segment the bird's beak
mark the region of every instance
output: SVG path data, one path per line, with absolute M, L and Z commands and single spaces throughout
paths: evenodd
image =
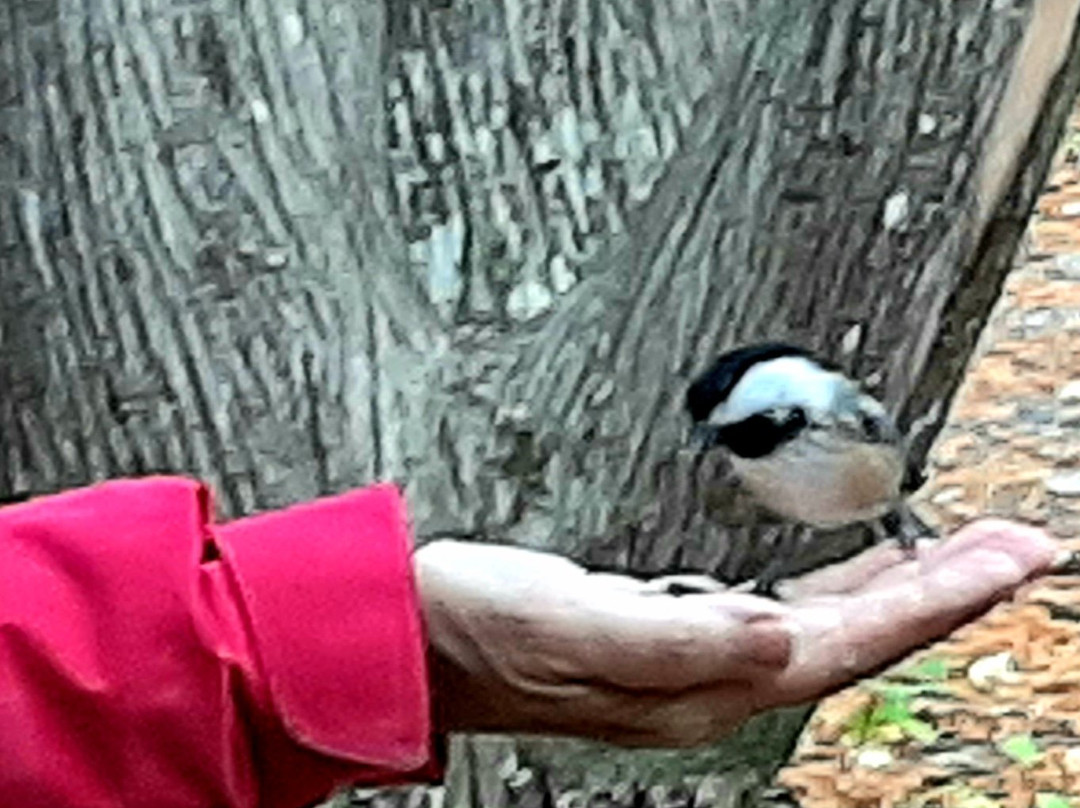
M 695 422 L 690 430 L 688 441 L 691 447 L 695 449 L 698 455 L 702 455 L 720 443 L 719 437 L 720 431 L 716 425 L 705 422 Z

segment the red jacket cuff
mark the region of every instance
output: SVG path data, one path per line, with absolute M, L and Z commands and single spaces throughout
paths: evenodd
M 395 486 L 379 485 L 279 511 L 242 519 L 215 529 L 222 556 L 239 587 L 250 624 L 263 683 L 286 732 L 301 746 L 340 760 L 390 772 L 437 772 L 437 755 L 433 747 L 426 659 L 426 646 L 411 562 L 411 546 L 404 504 Z

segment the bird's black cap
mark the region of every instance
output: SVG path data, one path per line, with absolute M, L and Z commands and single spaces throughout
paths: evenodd
M 724 353 L 703 373 L 694 380 L 686 394 L 685 405 L 692 419 L 696 422 L 705 421 L 716 406 L 725 400 L 742 377 L 753 367 L 759 363 L 785 357 L 805 357 L 817 361 L 810 350 L 781 342 L 770 342 L 749 345 Z

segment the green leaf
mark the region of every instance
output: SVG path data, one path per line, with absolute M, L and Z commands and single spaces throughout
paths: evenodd
M 907 684 L 878 680 L 865 683 L 868 690 L 883 701 L 890 701 L 909 700 L 912 696 L 917 695 L 921 688 Z
M 874 712 L 873 708 L 868 706 L 861 709 L 852 717 L 849 725 L 852 730 L 864 734 L 868 733 L 874 724 Z
M 882 744 L 888 745 L 900 743 L 904 741 L 906 736 L 902 728 L 896 724 L 884 724 L 874 729 L 871 735 L 871 739 Z
M 1035 804 L 1035 808 L 1073 808 L 1073 803 L 1065 797 L 1059 794 L 1043 792 L 1036 795 Z
M 1009 737 L 998 746 L 1000 750 L 1011 759 L 1025 767 L 1029 767 L 1040 760 L 1042 756 L 1042 752 L 1037 743 L 1030 735 L 1023 734 Z
M 906 736 L 922 744 L 929 744 L 934 742 L 938 736 L 938 732 L 932 724 L 917 718 L 912 717 L 896 723 Z
M 882 723 L 901 723 L 914 717 L 910 708 L 906 701 L 888 701 L 880 706 L 875 712 L 875 717 Z
M 876 691 L 872 701 L 849 716 L 841 742 L 851 746 L 859 746 L 872 742 L 889 745 L 912 740 L 925 744 L 931 743 L 938 738 L 938 732 L 932 724 L 916 717 L 912 711 L 909 693 L 905 688 L 883 687 Z
M 915 665 L 905 669 L 901 672 L 904 677 L 926 682 L 940 682 L 948 679 L 950 671 L 946 659 L 938 657 L 929 657 Z
M 847 745 L 860 746 L 867 742 L 872 734 L 874 723 L 873 717 L 874 709 L 872 705 L 867 705 L 860 708 L 848 718 L 845 726 L 846 730 L 841 740 Z

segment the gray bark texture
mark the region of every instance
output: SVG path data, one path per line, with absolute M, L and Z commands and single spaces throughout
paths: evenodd
M 550 548 L 598 565 L 643 571 L 695 568 L 732 578 L 752 572 L 769 555 L 756 530 L 720 530 L 689 471 L 680 403 L 687 380 L 724 347 L 769 337 L 817 346 L 878 392 L 912 432 L 918 457 L 932 441 L 1015 252 L 1080 77 L 1076 0 L 356 0 L 6 0 L 0 6 L 0 493 L 51 491 L 117 475 L 165 471 L 194 473 L 214 485 L 223 517 L 244 514 L 387 478 L 406 491 L 418 538 L 450 534 Z M 763 717 L 726 745 L 697 755 L 630 755 L 553 743 L 459 742 L 450 798 L 460 804 L 751 805 L 797 735 L 804 710 Z M 820 545 L 829 556 L 850 552 L 857 538 L 839 535 Z M 422 803 L 436 798 L 420 791 L 369 800 Z

